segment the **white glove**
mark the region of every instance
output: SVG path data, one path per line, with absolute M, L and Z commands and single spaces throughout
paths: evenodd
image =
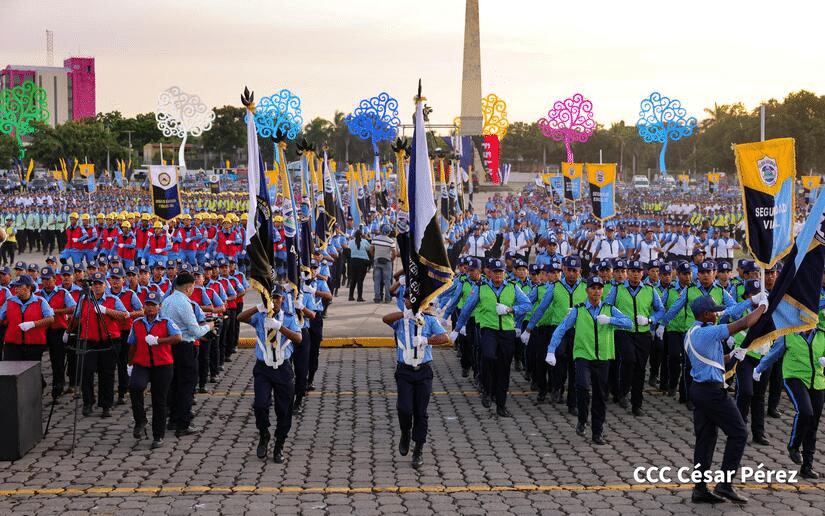
M 279 331 L 282 325 L 283 324 L 274 318 L 267 317 L 264 322 L 265 329 Z
M 124 244 L 118 244 L 119 249 L 120 248 L 122 248 L 126 245 Z
M 155 254 L 160 254 L 164 251 L 163 250 L 162 248 L 155 248 Z
M 304 302 L 303 304 L 302 299 L 299 298 L 295 303 L 295 309 L 296 311 L 300 311 L 304 309 L 305 307 Z
M 768 302 L 768 294 L 764 291 L 762 291 L 757 294 L 751 298 L 751 302 L 758 307 L 760 305 L 765 305 L 767 308 Z
M 158 344 L 159 339 L 157 336 L 151 335 L 147 335 L 145 338 L 147 345 L 152 346 L 154 346 Z
M 505 305 L 500 303 L 496 303 L 496 313 L 499 315 L 504 315 L 510 312 L 511 308 Z
M 304 285 L 302 289 L 303 292 L 313 295 L 317 292 L 317 288 L 311 285 Z
M 663 339 L 664 334 L 665 330 L 665 326 L 663 325 L 659 325 L 656 330 L 656 335 L 659 339 Z
M 453 331 L 449 333 L 449 338 L 451 342 L 455 342 L 457 340 L 458 336 L 459 335 L 457 331 Z
M 607 315 L 603 314 L 599 314 L 596 318 L 597 322 L 602 325 L 605 325 L 610 323 L 611 317 Z
M 104 306 L 102 305 L 103 304 L 99 305 L 99 311 L 101 315 L 105 315 L 108 313 L 108 309 Z
M 445 328 L 447 327 L 449 323 L 448 319 L 444 318 L 443 318 L 439 320 L 440 325 Z
M 765 355 L 769 352 L 772 343 L 771 341 L 767 341 L 767 342 L 760 347 L 755 351 L 764 356 Z
M 266 306 L 262 303 L 258 303 L 256 306 L 257 311 L 260 313 L 266 313 L 267 311 L 267 310 Z
M 650 323 L 650 319 L 647 317 L 643 315 L 637 315 L 636 317 L 636 321 L 637 325 L 642 326 L 648 325 Z
M 415 336 L 413 340 L 414 340 L 414 345 L 417 347 L 423 347 L 428 344 L 428 338 L 424 336 Z
M 733 336 L 730 336 L 725 342 L 728 348 L 729 349 L 733 349 L 735 345 L 735 340 Z
M 820 365 L 820 366 L 825 367 L 825 357 L 820 357 L 818 361 Z
M 398 281 L 400 286 L 406 285 L 406 279 L 404 275 L 400 276 Z
M 756 371 L 755 368 L 752 374 L 752 377 L 754 381 L 760 381 L 761 375 L 761 373 Z
M 19 329 L 24 332 L 25 332 L 35 327 L 35 323 L 30 321 L 28 322 L 23 322 L 18 324 Z
M 731 356 L 737 360 L 738 361 L 742 361 L 746 355 L 747 354 L 747 350 L 746 348 L 738 347 L 731 352 Z
M 459 332 L 460 335 L 465 336 L 467 335 L 467 326 L 465 325 Z
M 69 334 L 68 331 L 65 331 L 62 338 L 62 341 L 64 344 L 68 343 L 69 338 Z
M 555 366 L 556 364 L 556 358 L 554 353 L 549 351 L 546 355 L 545 360 L 546 363 L 551 366 Z
M 411 309 L 407 308 L 405 308 L 403 312 L 403 314 L 404 318 L 409 319 L 413 319 L 415 316 Z
M 529 331 L 523 331 L 521 335 L 520 339 L 522 343 L 527 344 L 530 338 L 531 332 Z
M 133 366 L 131 365 L 127 365 L 127 375 L 130 376 L 133 370 Z

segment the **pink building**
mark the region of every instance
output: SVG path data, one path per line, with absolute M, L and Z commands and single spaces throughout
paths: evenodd
M 21 84 L 26 80 L 32 80 L 37 86 L 46 89 L 50 125 L 54 126 L 69 121 L 96 116 L 95 91 L 95 67 L 94 58 L 73 57 L 65 60 L 63 67 L 52 67 L 17 65 L 9 65 L 0 71 L 0 89 L 13 88 Z

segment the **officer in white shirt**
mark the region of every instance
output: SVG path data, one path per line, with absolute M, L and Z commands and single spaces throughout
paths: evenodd
M 593 263 L 597 263 L 604 259 L 612 259 L 617 258 L 623 254 L 625 250 L 622 244 L 615 236 L 615 228 L 609 225 L 606 229 L 606 236 L 599 241 L 597 243 L 593 250 Z

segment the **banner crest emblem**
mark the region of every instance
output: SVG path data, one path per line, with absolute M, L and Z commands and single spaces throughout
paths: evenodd
M 774 186 L 776 184 L 778 177 L 778 168 L 776 159 L 766 156 L 757 161 L 757 167 L 760 173 L 762 179 L 765 184 L 770 187 Z

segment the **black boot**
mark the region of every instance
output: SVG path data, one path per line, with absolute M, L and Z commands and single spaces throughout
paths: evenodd
M 698 483 L 693 489 L 691 500 L 694 503 L 710 503 L 712 504 L 724 502 L 726 499 L 710 491 L 705 483 Z
M 276 438 L 274 446 L 273 455 L 273 459 L 276 464 L 280 464 L 284 462 L 283 448 L 285 439 L 281 438 Z
M 416 469 L 423 465 L 423 443 L 416 442 L 413 450 L 412 461 L 412 466 Z
M 813 470 L 811 462 L 804 461 L 800 470 L 800 477 L 808 479 L 817 479 L 821 476 L 817 472 Z
M 256 453 L 258 458 L 265 459 L 267 454 L 267 448 L 271 437 L 268 430 L 261 430 L 259 440 Z
M 744 504 L 749 500 L 747 498 L 742 496 L 736 491 L 734 489 L 730 483 L 718 483 L 713 492 L 716 496 L 721 496 L 735 503 Z
M 402 456 L 406 456 L 409 452 L 410 439 L 410 435 L 409 431 L 402 431 L 401 436 L 398 447 L 399 452 Z

